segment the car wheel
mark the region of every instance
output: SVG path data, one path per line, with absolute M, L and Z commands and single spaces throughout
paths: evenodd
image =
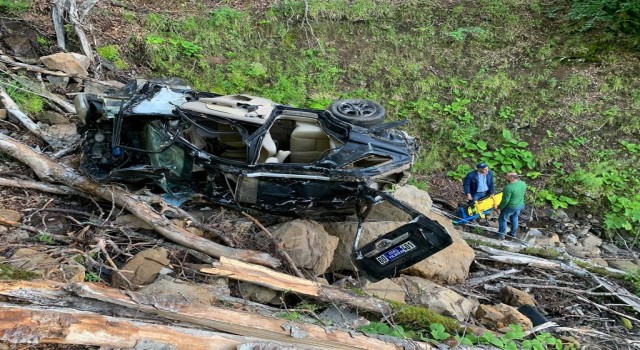
M 369 127 L 381 124 L 385 118 L 386 114 L 384 107 L 378 103 L 370 100 L 362 99 L 342 99 L 333 102 L 330 106 L 329 111 L 337 118 L 355 125 L 366 127 Z

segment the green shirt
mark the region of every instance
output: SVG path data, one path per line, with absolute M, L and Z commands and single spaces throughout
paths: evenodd
M 501 201 L 499 205 L 499 209 L 503 209 L 507 207 L 514 208 L 524 204 L 524 197 L 526 189 L 526 183 L 520 180 L 518 180 L 505 186 L 503 190 L 503 196 Z

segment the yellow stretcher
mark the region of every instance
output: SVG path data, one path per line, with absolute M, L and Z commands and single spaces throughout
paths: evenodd
M 502 200 L 503 193 L 499 192 L 491 196 L 484 197 L 466 206 L 459 208 L 461 220 L 452 221 L 455 224 L 464 224 L 470 221 L 474 220 L 478 218 L 485 218 L 487 214 L 494 210 Z

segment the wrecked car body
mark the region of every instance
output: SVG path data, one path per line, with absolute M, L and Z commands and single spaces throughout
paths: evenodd
M 359 215 L 359 232 L 371 206 L 385 200 L 414 217 L 410 223 L 360 248 L 354 245 L 354 259 L 363 270 L 375 278 L 389 277 L 451 244 L 451 238 L 443 227 L 382 192 L 383 187 L 405 184 L 417 152 L 417 142 L 405 132 L 395 129 L 401 122 L 382 124 L 385 109 L 373 101 L 352 99 L 335 101 L 328 110 L 306 109 L 277 104 L 267 99 L 246 95 L 225 95 L 196 91 L 179 80 L 158 80 L 154 81 L 133 81 L 120 90 L 98 95 L 80 94 L 75 101 L 84 137 L 80 170 L 95 180 L 149 184 L 154 183 L 176 199 L 194 192 L 203 194 L 215 203 L 239 209 L 248 208 L 275 214 L 317 217 Z

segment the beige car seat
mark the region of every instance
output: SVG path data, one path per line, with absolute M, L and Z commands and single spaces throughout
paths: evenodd
M 291 149 L 290 160 L 293 163 L 311 163 L 316 161 L 323 153 L 331 148 L 331 142 L 329 136 L 315 123 L 299 121 L 296 121 L 294 130 L 292 131 L 290 139 L 290 151 Z

